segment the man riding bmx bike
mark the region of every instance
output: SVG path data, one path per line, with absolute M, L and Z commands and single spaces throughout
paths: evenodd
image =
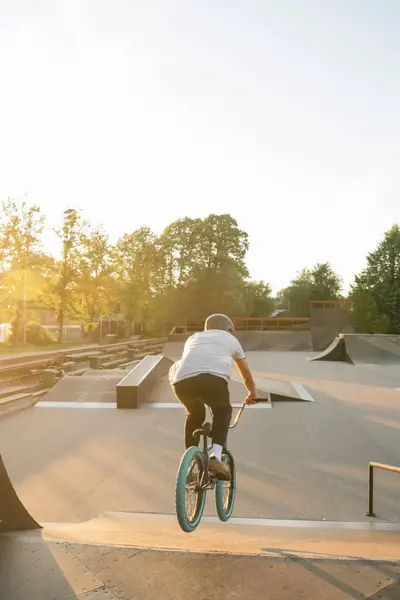
M 213 415 L 212 434 L 212 446 L 209 463 L 209 471 L 219 479 L 230 480 L 230 470 L 222 461 L 222 451 L 226 443 L 232 411 L 228 386 L 232 367 L 234 362 L 248 392 L 245 402 L 249 405 L 253 404 L 257 396 L 254 381 L 242 346 L 233 334 L 234 328 L 233 322 L 225 314 L 213 314 L 206 319 L 204 330 L 191 335 L 185 344 L 181 359 L 172 365 L 169 372 L 170 383 L 177 398 L 186 409 L 186 417 L 184 435 L 186 449 L 199 443 L 199 439 L 194 439 L 193 434 L 204 422 L 206 414 L 205 404 L 211 409 Z

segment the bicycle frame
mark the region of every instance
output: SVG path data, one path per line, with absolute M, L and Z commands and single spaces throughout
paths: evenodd
M 204 457 L 204 462 L 206 467 L 202 475 L 200 483 L 200 488 L 202 491 L 209 490 L 213 490 L 218 480 L 217 478 L 209 473 L 208 468 L 209 455 L 208 453 L 212 446 L 208 446 L 207 440 L 211 435 L 211 424 L 207 422 L 202 425 L 201 432 L 202 430 L 201 436 L 203 439 L 203 446 L 202 453 Z M 247 403 L 243 401 L 233 422 L 229 427 L 229 429 L 235 428 L 239 422 Z M 268 399 L 258 399 L 258 402 L 266 401 Z M 210 407 L 208 407 L 211 417 L 213 417 Z M 226 443 L 224 447 L 226 450 Z

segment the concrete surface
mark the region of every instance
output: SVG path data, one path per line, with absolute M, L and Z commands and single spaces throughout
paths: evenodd
M 302 379 L 316 402 L 292 403 L 276 403 L 271 411 L 246 408 L 239 426 L 230 434 L 229 445 L 237 460 L 238 488 L 234 516 L 290 519 L 363 520 L 367 501 L 367 466 L 369 460 L 392 464 L 399 464 L 400 395 L 396 390 L 340 382 Z M 176 472 L 183 449 L 184 410 L 155 409 L 144 407 L 139 411 L 51 408 L 36 407 L 0 421 L 1 451 L 10 476 L 21 499 L 31 514 L 41 521 L 78 521 L 96 517 L 105 510 L 174 513 L 174 487 Z M 380 519 L 399 520 L 400 478 L 388 473 L 378 473 L 376 479 L 376 509 Z M 206 506 L 206 514 L 216 514 L 211 494 Z
M 245 351 L 306 351 L 312 349 L 311 335 L 311 331 L 236 331 L 235 335 L 243 347 Z
M 40 529 L 39 525 L 29 514 L 19 499 L 11 482 L 0 454 L 0 533 L 3 533 L 18 530 Z
M 47 524 L 42 532 L 47 540 L 96 544 L 108 546 L 123 546 L 172 550 L 189 550 L 193 552 L 214 552 L 236 554 L 282 556 L 283 551 L 294 557 L 324 558 L 327 554 L 336 558 L 380 560 L 400 560 L 400 525 L 365 523 L 348 523 L 301 521 L 294 522 L 233 518 L 227 523 L 222 523 L 215 517 L 205 517 L 195 532 L 188 534 L 179 529 L 174 515 L 123 513 L 112 513 L 106 513 L 96 519 L 76 524 Z
M 168 375 L 165 375 L 156 382 L 150 394 L 146 399 L 146 403 L 150 404 L 155 403 L 176 403 L 178 402 L 169 383 Z M 242 403 L 245 397 L 246 393 L 245 389 L 242 383 L 234 380 L 232 380 L 228 383 L 229 387 L 231 402 L 235 404 Z M 295 390 L 290 385 L 284 382 L 281 388 L 272 381 L 271 383 L 271 387 L 291 391 L 296 394 Z M 263 386 L 259 386 L 258 393 L 258 397 L 265 397 L 267 390 L 265 385 Z
M 277 556 L 271 556 L 268 546 L 255 556 L 218 554 L 202 552 L 158 551 L 128 547 L 106 547 L 98 545 L 55 543 L 40 537 L 24 536 L 16 539 L 10 536 L 0 538 L 0 595 L 7 600 L 157 600 L 161 597 L 166 600 L 229 600 L 236 598 L 263 600 L 292 600 L 296 599 L 347 600 L 361 599 L 378 600 L 398 600 L 400 592 L 399 576 L 400 563 L 392 560 L 337 560 L 328 555 L 324 558 L 300 557 L 291 554 L 290 550 L 281 550 Z
M 399 527 L 400 478 L 385 472 L 376 474 L 375 506 L 378 517 L 372 520 L 363 515 L 367 507 L 367 466 L 369 460 L 399 465 L 400 393 L 400 370 L 392 366 L 353 366 L 340 363 L 313 363 L 305 359 L 311 352 L 248 352 L 249 362 L 259 385 L 273 381 L 277 385 L 299 383 L 312 395 L 314 402 L 275 402 L 271 411 L 246 408 L 239 426 L 229 434 L 229 445 L 237 461 L 238 487 L 233 520 L 227 525 L 215 523 L 214 493 L 208 493 L 204 519 L 195 534 L 182 534 L 174 516 L 174 489 L 176 472 L 183 449 L 184 409 L 152 408 L 146 405 L 138 411 L 103 410 L 86 408 L 31 408 L 0 420 L 0 450 L 17 493 L 29 512 L 40 522 L 60 524 L 46 527 L 44 535 L 0 536 L 0 597 L 7 600 L 72 599 L 152 600 L 162 598 L 217 600 L 237 597 L 287 600 L 296 598 L 395 600 L 400 598 L 399 532 L 383 530 L 386 522 Z M 103 388 L 100 375 L 95 375 L 86 389 L 90 400 Z M 268 519 L 268 523 L 258 527 L 237 519 Z M 165 551 L 142 550 L 141 545 L 164 546 Z M 178 355 L 182 347 L 166 344 L 168 353 Z M 297 522 L 293 527 L 281 523 L 289 518 Z M 315 527 L 304 521 L 318 521 Z M 238 382 L 230 384 L 239 392 Z M 164 390 L 157 392 L 164 401 Z
M 354 365 L 369 365 L 400 366 L 400 335 L 389 335 L 377 334 L 373 335 L 363 334 L 341 334 L 320 354 L 315 356 L 310 360 L 317 361 L 336 361 L 349 362 Z
M 95 374 L 91 373 L 87 373 L 83 376 L 66 376 L 59 380 L 48 392 L 42 399 L 42 402 L 116 402 L 116 386 L 127 373 L 127 371 L 116 370 L 116 371 L 109 370 L 106 372 L 100 371 Z

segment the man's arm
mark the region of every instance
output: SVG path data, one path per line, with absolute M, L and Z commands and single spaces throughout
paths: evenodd
M 235 359 L 235 363 L 245 386 L 248 392 L 248 396 L 246 398 L 246 404 L 254 404 L 253 400 L 257 398 L 257 394 L 254 380 L 252 375 L 246 358 L 241 359 Z

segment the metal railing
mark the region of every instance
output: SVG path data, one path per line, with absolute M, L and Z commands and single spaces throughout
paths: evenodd
M 393 472 L 400 473 L 400 467 L 374 462 L 369 462 L 369 475 L 368 498 L 368 511 L 365 516 L 373 517 L 377 516 L 374 511 L 374 468 Z
M 233 317 L 232 320 L 235 326 L 235 331 L 261 331 L 306 330 L 310 330 L 310 319 L 307 317 L 301 318 L 281 317 L 274 317 L 262 318 L 254 317 L 250 318 L 242 317 Z M 184 325 L 175 326 L 171 333 L 186 333 L 204 330 L 205 318 L 187 318 Z
M 335 309 L 347 307 L 351 309 L 353 304 L 352 300 L 343 299 L 341 300 L 315 300 L 309 302 L 310 309 L 316 308 L 323 309 L 332 308 L 330 309 Z

